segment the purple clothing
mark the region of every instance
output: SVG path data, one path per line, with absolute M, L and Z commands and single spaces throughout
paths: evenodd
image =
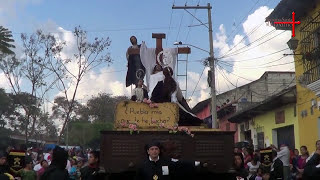
M 258 176 L 256 176 L 255 180 L 262 180 L 262 177 Z
M 40 180 L 41 176 L 44 174 L 45 170 L 43 167 L 37 172 L 37 179 Z
M 298 160 L 297 165 L 299 169 L 304 169 L 304 168 L 306 164 L 306 159 L 308 158 L 303 159 L 305 158 L 302 158 L 302 156 L 299 156 Z

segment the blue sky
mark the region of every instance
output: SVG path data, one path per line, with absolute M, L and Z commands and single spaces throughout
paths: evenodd
M 130 45 L 129 38 L 132 34 L 137 37 L 139 42 L 146 41 L 148 47 L 155 47 L 155 40 L 150 37 L 153 32 L 163 32 L 167 34 L 167 38 L 164 42 L 164 47 L 174 47 L 173 44 L 176 40 L 185 42 L 209 50 L 207 29 L 203 26 L 188 28 L 189 25 L 198 23 L 194 18 L 182 10 L 171 10 L 173 1 L 177 7 L 183 5 L 187 2 L 188 5 L 195 5 L 199 2 L 200 5 L 206 5 L 209 1 L 213 7 L 212 11 L 215 48 L 215 56 L 219 56 L 223 54 L 236 42 L 248 32 L 245 28 L 251 29 L 250 22 L 255 22 L 260 16 L 258 10 L 265 13 L 264 16 L 272 10 L 279 2 L 279 0 L 220 0 L 214 1 L 192 0 L 103 0 L 36 0 L 3 0 L 0 10 L 0 23 L 12 30 L 15 38 L 19 43 L 20 33 L 31 33 L 41 27 L 45 27 L 49 24 L 53 24 L 67 31 L 72 31 L 74 27 L 79 25 L 88 31 L 89 37 L 104 37 L 109 36 L 112 41 L 110 52 L 114 61 L 113 65 L 107 68 L 105 67 L 104 72 L 110 71 L 126 70 L 126 61 L 125 54 L 127 47 Z M 204 67 L 198 62 L 190 62 L 188 68 L 190 79 L 188 90 L 192 92 L 197 81 Z M 103 84 L 112 87 L 105 89 L 102 88 L 101 92 L 110 90 L 114 87 L 121 88 L 125 80 L 125 71 L 121 71 L 114 74 L 103 74 L 106 76 L 114 76 L 104 80 L 109 81 L 117 82 L 117 84 Z M 206 74 L 201 79 L 200 83 L 195 92 L 193 103 L 208 97 L 209 92 L 206 86 Z M 253 80 L 259 77 L 268 68 L 263 68 L 258 73 L 257 71 L 247 74 L 230 67 L 225 66 L 224 68 L 235 73 L 239 73 L 248 78 Z M 202 59 L 209 55 L 196 49 L 192 49 L 192 54 L 188 57 L 190 61 Z M 204 22 L 207 22 L 207 10 L 189 10 Z M 219 93 L 228 90 L 227 85 L 220 81 Z M 257 33 L 254 37 L 245 40 L 242 47 L 262 34 Z M 225 70 L 224 71 L 231 81 L 239 81 Z M 89 94 L 93 95 L 98 93 L 98 91 L 87 93 L 84 87 L 82 94 Z M 96 78 L 104 78 L 98 72 L 102 70 L 97 70 Z M 240 57 L 230 59 L 231 61 L 239 58 L 248 57 L 245 55 Z M 249 21 L 248 15 L 252 14 L 256 12 Z M 249 83 L 240 79 L 240 84 Z M 288 38 L 288 33 L 285 33 L 284 41 Z M 274 43 L 286 44 L 282 40 Z M 285 70 L 289 70 L 289 67 L 279 68 Z M 225 81 L 222 77 L 218 75 L 221 81 Z M 128 94 L 129 90 L 120 93 Z M 263 21 L 265 17 L 261 17 L 259 21 Z M 113 93 L 120 91 L 112 90 Z M 247 21 L 247 25 L 242 24 Z M 79 98 L 83 98 L 80 93 Z M 264 5 L 265 9 L 261 9 Z

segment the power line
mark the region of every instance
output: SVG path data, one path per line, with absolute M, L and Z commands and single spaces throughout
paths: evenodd
M 220 64 L 216 63 L 219 67 L 225 70 L 229 73 L 234 75 L 240 78 L 248 81 L 252 82 L 255 80 L 251 80 L 238 75 L 233 73 L 234 72 L 229 71 L 222 66 Z
M 179 36 L 182 23 L 184 15 L 184 12 L 182 12 L 182 14 L 179 27 L 178 32 L 176 37 L 176 41 L 177 41 Z
M 243 23 L 246 18 L 248 17 L 249 13 L 251 13 L 251 12 L 258 3 L 260 1 L 258 0 L 256 2 L 251 8 L 246 15 L 242 18 L 241 22 L 239 22 L 234 30 L 232 30 L 232 31 L 227 37 L 227 41 L 228 39 L 230 40 L 226 42 L 228 42 L 231 40 L 229 39 L 235 30 L 239 28 L 241 23 Z M 240 31 L 238 29 L 235 34 L 236 34 Z
M 274 36 L 259 44 L 253 47 L 249 48 L 246 49 L 240 52 L 234 53 L 230 53 L 232 54 L 227 56 L 231 57 L 229 56 L 234 56 L 248 51 L 261 45 L 271 40 L 285 32 L 286 31 L 283 31 L 278 34 Z M 251 46 L 246 46 L 249 47 Z
M 168 41 L 170 33 L 170 29 L 172 21 L 173 9 L 171 9 L 170 21 L 169 26 L 168 33 L 167 31 L 166 45 L 167 46 Z M 175 0 L 173 0 L 173 6 L 175 4 Z
M 222 60 L 219 61 L 228 62 L 240 62 L 249 61 L 262 58 L 272 55 L 276 54 L 283 51 L 287 50 L 290 48 L 287 48 L 274 52 L 261 56 L 247 59 L 238 60 L 234 61 Z
M 286 63 L 276 64 L 268 66 L 253 67 L 236 67 L 231 65 L 231 64 L 221 61 L 219 62 L 222 63 L 222 64 L 233 68 L 244 69 L 250 69 L 265 68 L 277 66 L 280 66 L 294 63 L 296 61 Z
M 246 35 L 235 45 L 230 49 L 229 49 L 228 53 L 227 51 L 224 55 L 221 56 L 222 59 L 224 57 L 230 52 L 237 46 L 246 39 L 252 34 L 254 33 L 252 32 L 254 32 L 261 27 L 264 22 L 262 23 L 254 28 L 253 28 L 251 32 L 250 32 Z
M 247 44 L 245 48 L 248 48 L 249 47 L 256 42 L 258 42 L 271 34 L 277 30 L 273 29 L 274 30 L 270 31 L 267 33 L 263 35 L 257 39 L 252 42 L 251 42 L 248 44 Z M 235 51 L 230 53 L 231 54 L 226 54 L 222 56 L 221 55 L 218 59 L 226 58 L 230 56 L 234 53 L 238 52 L 239 51 L 244 49 L 239 49 Z
M 191 25 L 193 24 L 194 18 L 191 19 L 191 24 L 190 25 L 186 36 L 185 43 L 187 43 L 187 40 L 189 36 L 191 29 Z M 197 11 L 197 9 L 194 10 L 194 15 L 196 15 Z M 199 6 L 201 0 L 199 0 L 197 4 Z
M 193 91 L 190 97 L 192 97 L 194 93 L 196 88 L 197 88 L 198 85 L 205 70 L 205 67 L 204 67 L 202 72 L 199 78 Z

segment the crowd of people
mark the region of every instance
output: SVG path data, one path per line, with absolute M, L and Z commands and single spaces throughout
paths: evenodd
M 54 180 L 58 179 L 63 180 L 97 180 L 103 179 L 106 175 L 104 168 L 100 167 L 99 164 L 100 155 L 99 151 L 93 151 L 89 149 L 85 151 L 80 149 L 73 148 L 69 150 L 57 146 L 54 148 L 43 151 L 39 149 L 28 148 L 25 154 L 24 159 L 24 167 L 16 171 L 8 161 L 10 153 L 15 151 L 11 147 L 6 150 L 8 151 L 0 151 L 0 180 L 11 180 L 15 179 L 28 180 Z M 19 164 L 23 162 L 20 160 Z
M 239 180 L 294 180 L 316 180 L 320 179 L 320 139 L 316 143 L 316 151 L 310 155 L 306 146 L 301 146 L 299 150 L 298 149 L 290 150 L 287 144 L 282 144 L 278 150 L 273 144 L 268 148 L 272 150 L 271 161 L 271 166 L 265 165 L 260 162 L 266 157 L 262 157 L 259 150 L 253 151 L 252 148 L 244 147 L 241 149 L 237 147 L 234 148 L 234 168 L 236 171 L 236 175 Z

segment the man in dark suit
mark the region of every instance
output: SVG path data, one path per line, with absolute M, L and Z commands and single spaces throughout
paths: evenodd
M 320 179 L 320 150 L 317 150 L 311 158 L 307 163 L 304 169 L 303 178 L 305 180 L 316 180 Z
M 160 151 L 160 143 L 158 142 L 152 142 L 146 146 L 146 150 L 148 155 L 148 158 L 142 165 L 138 170 L 136 176 L 136 180 L 157 180 L 159 179 L 164 180 L 168 180 L 172 179 L 172 175 L 174 174 L 174 166 L 173 162 L 169 159 L 162 157 Z
M 277 151 L 273 150 L 272 149 L 273 164 L 272 162 L 270 176 L 270 180 L 283 180 L 283 165 L 282 161 L 278 158 L 277 157 Z

